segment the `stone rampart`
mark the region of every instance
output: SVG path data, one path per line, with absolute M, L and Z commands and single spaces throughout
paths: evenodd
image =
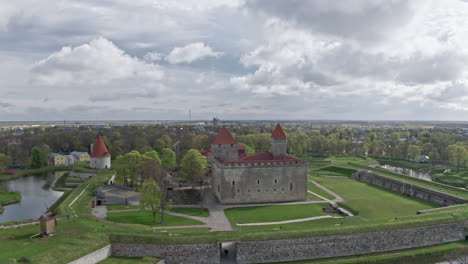
M 423 227 L 354 234 L 323 237 L 316 237 L 297 239 L 292 239 L 261 241 L 246 241 L 237 243 L 237 264 L 262 263 L 302 260 L 363 254 L 396 250 L 437 244 L 462 240 L 464 239 L 464 222 L 454 223 Z
M 112 243 L 111 252 L 111 256 L 132 257 L 155 257 L 164 259 L 166 264 L 211 264 L 220 263 L 219 247 L 216 243 L 206 244 L 193 244 L 171 245 L 143 244 L 134 244 Z
M 375 174 L 367 171 L 358 171 L 351 176 L 352 178 L 362 182 L 364 182 L 381 187 L 382 188 L 412 197 L 427 201 L 438 205 L 445 206 L 468 203 L 468 200 L 457 196 L 442 192 L 427 188 L 414 184 L 409 183 L 380 175 Z

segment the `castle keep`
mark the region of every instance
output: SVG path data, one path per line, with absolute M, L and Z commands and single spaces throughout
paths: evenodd
M 271 153 L 262 153 L 248 154 L 244 153 L 244 149 L 240 147 L 231 134 L 226 128 L 222 128 L 213 142 L 211 146 L 211 157 L 213 162 L 212 171 L 212 185 L 213 191 L 220 202 L 224 204 L 255 203 L 282 202 L 298 201 L 307 199 L 307 164 L 303 161 L 294 157 L 287 155 L 287 137 L 280 125 L 278 124 L 272 134 L 271 145 Z

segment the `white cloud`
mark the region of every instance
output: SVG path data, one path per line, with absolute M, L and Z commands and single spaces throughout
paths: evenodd
M 177 47 L 172 50 L 165 58 L 168 62 L 172 64 L 185 63 L 189 63 L 209 57 L 218 57 L 222 55 L 222 52 L 217 52 L 213 51 L 211 47 L 206 45 L 201 42 L 192 43 L 187 45 L 183 47 Z
M 163 72 L 158 65 L 145 62 L 130 56 L 116 46 L 110 41 L 104 38 L 98 38 L 91 41 L 90 43 L 75 47 L 64 47 L 59 51 L 36 63 L 32 69 L 34 80 L 49 85 L 67 85 L 90 84 L 105 84 L 113 81 L 127 79 L 143 79 L 147 81 L 156 81 L 162 79 Z
M 164 55 L 162 53 L 156 52 L 148 52 L 150 53 L 145 54 L 144 59 L 148 61 L 160 61 L 163 57 Z

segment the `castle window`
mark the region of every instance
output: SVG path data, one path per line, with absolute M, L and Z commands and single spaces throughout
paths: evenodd
M 274 192 L 276 192 L 276 188 L 275 187 Z
M 237 193 L 240 193 L 240 189 L 237 189 Z
M 234 186 L 235 185 L 235 181 L 232 181 L 232 185 Z
M 277 179 L 275 179 L 274 183 L 277 184 Z
M 219 193 L 220 191 L 220 186 L 218 184 L 217 189 Z
M 250 189 L 248 189 L 248 192 L 250 192 Z
M 257 183 L 258 184 L 260 184 L 260 180 L 258 178 Z
M 260 189 L 258 189 L 258 192 L 260 192 Z
M 233 144 L 229 145 L 232 147 L 233 147 Z
M 293 183 L 290 183 L 290 189 L 292 192 L 293 188 Z

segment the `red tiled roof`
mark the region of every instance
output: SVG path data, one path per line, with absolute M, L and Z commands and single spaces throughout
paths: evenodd
M 95 145 L 94 144 L 92 152 L 90 156 L 91 157 L 109 157 L 111 156 L 106 147 L 101 136 L 99 136 L 97 141 Z
M 287 138 L 285 133 L 279 123 L 278 123 L 273 132 L 271 136 L 272 138 L 277 139 L 285 139 Z
M 237 143 L 228 129 L 224 128 L 221 128 L 218 134 L 212 144 L 237 144 Z

